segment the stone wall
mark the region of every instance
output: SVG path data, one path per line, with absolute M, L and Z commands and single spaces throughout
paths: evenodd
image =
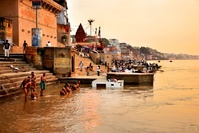
M 28 63 L 38 69 L 44 69 L 49 70 L 59 77 L 69 77 L 71 74 L 72 70 L 72 66 L 75 65 L 73 60 L 73 64 L 72 65 L 72 60 L 71 56 L 72 56 L 70 47 L 27 47 L 26 52 L 26 58 Z
M 111 61 L 112 63 L 113 58 L 112 54 L 108 53 L 104 54 L 106 53 L 100 53 L 100 57 L 102 58 L 104 63 L 107 62 L 105 63 L 109 64 L 110 67 L 111 65 Z
M 89 53 L 91 60 L 96 64 L 98 64 L 100 60 L 99 57 L 100 59 L 100 54 L 98 53 Z

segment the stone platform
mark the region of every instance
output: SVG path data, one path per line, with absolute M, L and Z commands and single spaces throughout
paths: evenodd
M 114 78 L 118 80 L 124 80 L 124 84 L 127 85 L 153 85 L 154 77 L 154 73 L 133 73 L 117 72 L 111 72 L 107 73 L 107 79 L 111 79 Z

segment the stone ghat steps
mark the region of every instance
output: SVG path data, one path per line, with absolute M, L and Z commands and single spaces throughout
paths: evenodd
M 34 67 L 29 66 L 31 65 L 23 64 L 19 65 L 21 64 L 16 64 L 18 65 L 13 65 L 13 67 L 16 67 L 20 69 L 18 70 L 29 69 Z M 7 66 L 2 66 L 4 65 L 1 66 L 0 64 L 0 72 L 2 69 L 9 70 L 14 70 L 9 66 L 11 65 Z
M 34 68 L 25 62 L 23 61 L 0 61 L 0 74 L 8 73 L 19 72 L 24 72 L 36 70 L 36 68 Z M 17 72 L 14 68 L 18 68 Z M 12 69 L 11 67 L 12 65 L 13 67 Z
M 14 65 L 12 66 L 19 65 L 30 65 L 28 64 L 24 61 L 20 60 L 2 60 L 4 61 L 0 61 L 0 66 L 5 66 Z
M 89 58 L 82 57 L 77 54 L 76 53 L 75 62 L 76 66 L 75 75 L 74 73 L 73 77 L 82 76 L 86 76 L 86 67 L 89 66 L 90 62 L 93 66 L 93 71 L 90 71 L 90 74 L 88 75 L 92 76 L 96 76 L 97 74 L 97 66 L 99 65 L 97 65 Z M 106 75 L 107 69 L 104 67 L 106 66 L 100 65 L 100 69 L 101 69 L 100 75 L 102 76 Z M 82 61 L 84 62 L 83 71 L 80 71 L 79 62 Z
M 82 57 L 77 54 L 76 54 L 75 58 L 75 62 L 76 66 L 79 66 L 80 61 L 83 61 L 84 62 L 84 66 L 89 66 L 90 62 L 93 66 L 95 64 L 90 58 L 86 58 Z
M 17 75 L 14 73 L 15 74 L 3 77 L 0 76 L 0 84 L 3 85 L 10 83 L 15 83 L 20 81 L 21 83 L 26 77 L 30 76 L 30 72 L 29 74 L 25 74 L 21 73 L 23 74 L 19 73 L 20 74 L 16 73 L 19 75 Z M 42 76 L 44 72 L 46 73 L 46 77 L 49 78 L 47 80 L 51 78 L 54 78 L 55 76 L 53 74 L 46 71 L 41 71 L 41 72 L 36 74 L 36 78 L 38 79 L 35 79 L 39 82 L 40 81 L 40 77 Z M 35 71 L 34 71 L 35 73 L 37 72 Z
M 9 68 L 11 69 L 7 68 L 1 68 L 0 66 L 0 74 L 9 73 L 11 73 L 15 72 L 15 73 L 19 72 L 23 72 L 32 71 L 36 70 L 36 68 L 27 67 L 21 68 L 20 67 L 18 71 L 17 71 L 13 69 Z
M 15 82 L 15 83 L 2 85 L 5 87 L 3 89 L 1 86 L 0 92 L 0 96 L 1 98 L 4 94 L 5 95 L 9 94 L 10 96 L 10 94 L 15 92 L 18 93 L 18 91 L 23 91 L 22 87 L 21 89 L 20 86 L 21 82 Z M 48 80 L 46 81 L 46 85 L 58 83 L 57 82 L 58 79 L 54 77 L 48 77 Z M 37 79 L 36 85 L 38 86 L 36 86 L 37 90 L 40 89 L 40 83 Z
M 23 93 L 23 89 L 18 87 L 16 88 L 17 87 L 13 87 L 8 89 L 2 89 L 1 87 L 0 92 L 0 99 L 5 98 L 16 95 L 21 94 Z M 57 84 L 58 82 L 57 78 L 55 79 L 48 80 L 46 84 L 47 86 L 51 84 Z M 39 85 L 40 85 L 38 82 L 36 87 L 38 91 L 39 89 Z
M 49 71 L 47 70 L 35 70 L 37 69 L 33 67 L 28 64 L 20 58 L 13 58 L 11 59 L 4 59 L 0 60 L 0 98 L 8 97 L 9 96 L 16 95 L 23 92 L 23 91 L 20 87 L 20 86 L 22 82 L 26 77 L 30 76 L 33 70 L 36 75 L 37 79 L 36 81 L 37 85 L 37 89 L 41 88 L 40 87 L 40 79 L 44 72 L 45 74 L 46 72 L 46 77 L 47 81 L 46 84 L 53 84 L 58 82 L 58 78 Z M 19 70 L 17 71 L 10 67 L 11 64 L 14 68 L 19 68 Z
M 30 76 L 30 72 L 22 72 L 20 73 L 9 73 L 0 75 L 0 86 L 1 84 L 0 93 L 0 98 L 6 96 L 12 95 L 16 93 L 17 94 L 21 92 L 23 92 L 23 91 L 20 87 L 21 84 L 23 80 L 24 79 L 29 76 Z M 44 70 L 39 70 L 41 71 L 34 71 L 34 72 L 36 75 L 36 83 L 37 87 L 35 88 L 39 89 L 40 88 L 39 84 L 40 86 L 40 78 L 43 74 L 45 71 L 46 75 L 46 79 L 47 79 L 46 83 L 47 85 L 49 84 L 53 84 L 58 82 L 58 78 L 53 75 L 53 74 L 48 71 Z
M 4 67 L 0 67 L 0 74 L 7 73 L 11 72 L 9 73 L 15 72 L 25 72 L 33 70 L 36 70 L 36 68 L 34 68 L 27 66 L 23 66 L 25 67 L 17 67 L 18 69 L 18 71 L 15 70 L 15 69 Z
M 0 77 L 0 85 L 15 84 L 19 82 L 20 83 L 27 77 L 31 75 L 31 72 L 20 72 L 18 73 L 9 73 L 1 74 Z M 36 75 L 36 81 L 39 82 L 40 82 L 40 77 L 44 74 L 42 73 L 46 73 L 46 75 L 47 81 L 51 79 L 56 79 L 58 78 L 53 75 L 53 74 L 46 70 L 35 70 L 34 72 Z
M 19 58 L 20 59 L 24 58 L 25 54 L 17 53 L 10 53 L 9 57 L 11 58 L 9 59 L 15 58 Z M 4 54 L 0 54 L 0 59 L 3 58 L 4 58 Z

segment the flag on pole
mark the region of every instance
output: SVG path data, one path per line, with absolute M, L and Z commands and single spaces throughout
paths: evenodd
M 97 35 L 97 28 L 95 28 L 95 35 Z
M 101 37 L 101 27 L 99 27 L 98 36 Z

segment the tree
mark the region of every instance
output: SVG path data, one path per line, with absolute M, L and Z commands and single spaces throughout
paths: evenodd
M 146 54 L 150 54 L 149 48 L 141 47 L 140 49 L 140 53 Z
M 109 42 L 108 39 L 105 38 L 101 38 L 103 43 L 104 43 L 105 47 L 108 47 L 106 46 L 111 44 Z

